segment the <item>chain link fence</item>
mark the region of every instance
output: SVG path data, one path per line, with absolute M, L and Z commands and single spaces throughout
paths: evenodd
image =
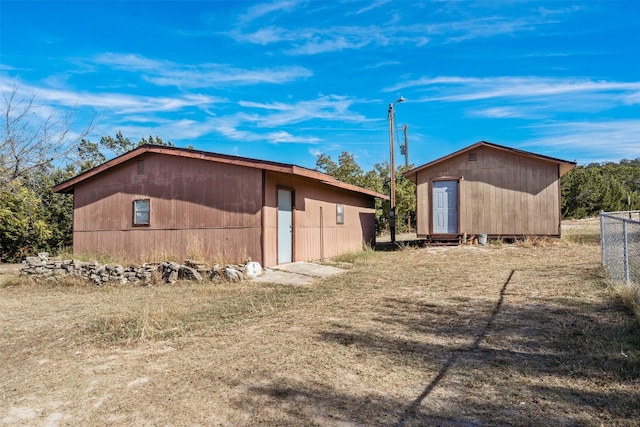
M 629 283 L 640 285 L 640 211 L 624 211 L 622 212 L 600 212 L 601 242 L 601 255 L 602 263 L 614 281 Z

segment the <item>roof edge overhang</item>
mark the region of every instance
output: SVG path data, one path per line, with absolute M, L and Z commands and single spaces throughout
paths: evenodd
M 484 146 L 499 150 L 505 151 L 558 164 L 560 169 L 560 177 L 576 167 L 577 163 L 534 153 L 527 151 L 504 146 L 485 141 L 480 141 L 476 143 L 450 154 L 417 167 L 404 173 L 404 177 L 415 183 L 417 180 L 417 173 L 428 168 L 464 153 Z
M 318 181 L 324 184 L 350 191 L 364 194 L 375 197 L 389 200 L 389 196 L 364 188 L 343 182 L 321 172 L 290 164 L 248 158 L 190 149 L 152 145 L 146 144 L 99 165 L 61 183 L 51 189 L 56 193 L 73 193 L 75 185 L 93 177 L 109 169 L 124 163 L 146 153 L 161 154 L 189 158 L 260 169 L 303 177 Z

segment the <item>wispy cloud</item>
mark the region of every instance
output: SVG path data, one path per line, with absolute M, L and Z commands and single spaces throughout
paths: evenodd
M 396 65 L 400 65 L 402 63 L 399 61 L 383 61 L 363 67 L 363 69 L 367 70 L 380 68 L 388 66 Z
M 199 109 L 205 111 L 215 105 L 228 102 L 223 98 L 198 94 L 183 94 L 172 97 L 167 96 L 161 97 L 141 96 L 119 93 L 104 93 L 58 89 L 44 86 L 29 85 L 14 79 L 10 79 L 0 76 L 0 90 L 6 94 L 16 91 L 16 100 L 25 99 L 34 99 L 36 103 L 31 111 L 44 119 L 53 116 L 63 115 L 69 113 L 94 115 L 113 123 L 126 123 L 133 122 L 150 126 L 159 126 L 167 123 L 158 120 L 155 114 L 177 113 L 192 108 Z M 157 130 L 152 133 L 157 134 Z
M 249 7 L 245 13 L 239 16 L 238 23 L 245 24 L 273 13 L 284 11 L 290 11 L 298 5 L 299 1 L 283 0 L 282 1 L 278 1 L 266 3 L 260 3 L 253 6 Z
M 381 7 L 389 3 L 390 3 L 391 0 L 377 0 L 353 13 L 356 15 L 359 15 Z
M 397 92 L 410 89 L 426 95 L 413 101 L 420 102 L 461 102 L 499 100 L 507 100 L 511 102 L 527 102 L 539 105 L 553 105 L 566 111 L 601 110 L 622 104 L 629 105 L 637 104 L 640 100 L 640 82 L 624 82 L 581 79 L 569 79 L 538 77 L 504 77 L 484 78 L 449 76 L 425 78 L 402 82 L 385 89 L 386 92 Z
M 288 31 L 282 28 L 273 26 L 267 26 L 259 29 L 253 32 L 244 33 L 239 30 L 232 32 L 234 40 L 237 40 L 265 46 L 272 43 L 276 43 L 284 41 L 293 41 L 297 40 L 299 36 L 296 32 Z
M 586 8 L 583 4 L 582 6 L 576 5 L 570 5 L 565 7 L 557 7 L 553 9 L 544 7 L 539 7 L 537 11 L 543 15 L 563 15 L 580 11 Z M 563 3 L 558 3 L 559 5 Z
M 473 117 L 496 118 L 532 118 L 535 116 L 527 109 L 510 106 L 508 107 L 495 107 L 476 109 L 471 109 L 467 114 L 468 116 Z
M 266 110 L 271 112 L 265 115 L 256 115 L 246 114 L 247 120 L 252 121 L 259 127 L 275 127 L 312 120 L 330 120 L 352 122 L 363 122 L 369 120 L 364 116 L 349 110 L 354 100 L 344 97 L 333 95 L 331 96 L 324 96 L 313 100 L 301 101 L 294 104 L 276 103 L 267 104 L 248 101 L 241 101 L 239 105 L 248 109 Z
M 589 153 L 590 158 L 579 159 L 580 163 L 591 161 L 600 161 L 618 158 L 640 158 L 640 120 L 636 119 L 626 120 L 579 121 L 571 122 L 557 122 L 534 125 L 529 128 L 538 136 L 527 141 L 526 145 L 538 147 L 542 146 L 552 148 L 556 150 L 572 150 L 583 153 Z
M 312 148 L 314 147 L 310 148 L 309 148 L 308 152 L 314 156 L 315 157 L 317 157 L 323 154 L 323 151 L 317 148 Z
M 33 93 L 40 99 L 55 105 L 70 107 L 88 107 L 100 110 L 108 110 L 112 113 L 118 115 L 148 112 L 168 112 L 177 111 L 189 107 L 196 107 L 200 108 L 222 102 L 221 98 L 204 95 L 184 95 L 172 97 L 154 97 L 130 95 L 119 93 L 95 93 L 67 91 L 45 88 L 31 88 Z M 23 90 L 28 91 L 29 87 L 22 87 Z
M 118 70 L 139 73 L 143 72 L 142 79 L 159 86 L 174 86 L 184 88 L 209 88 L 216 85 L 224 86 L 231 85 L 252 85 L 264 83 L 275 84 L 280 84 L 310 77 L 313 73 L 305 68 L 298 66 L 285 67 L 281 66 L 258 69 L 245 69 L 224 64 L 213 64 L 209 63 L 193 65 L 189 64 L 178 64 L 173 62 L 156 60 L 133 54 L 106 53 L 97 56 L 93 59 L 95 63 Z
M 0 71 L 18 71 L 19 69 L 15 67 L 13 67 L 7 64 L 0 63 Z
M 315 38 L 315 40 L 303 43 L 290 49 L 285 50 L 285 53 L 292 55 L 314 55 L 322 53 L 341 51 L 353 49 L 353 50 L 362 48 L 372 43 L 372 39 L 362 38 L 350 38 L 342 36 L 335 36 L 328 39 Z
M 282 84 L 310 77 L 313 73 L 309 70 L 302 67 L 276 67 L 268 69 L 250 70 L 224 66 L 212 65 L 214 66 L 203 65 L 199 71 L 184 70 L 175 70 L 165 72 L 161 75 L 145 77 L 149 82 L 161 86 L 170 86 L 194 88 L 207 88 L 213 85 L 254 85 L 263 83 L 272 84 Z
M 197 120 L 143 115 L 139 116 L 130 115 L 123 119 L 117 128 L 130 138 L 135 139 L 152 135 L 160 135 L 169 140 L 194 141 L 221 140 L 248 143 L 256 142 L 278 144 L 286 143 L 305 144 L 316 144 L 321 142 L 320 137 L 296 134 L 283 130 L 258 130 L 249 116 L 239 113 L 229 115 L 210 117 L 203 120 Z M 97 131 L 99 135 L 111 134 L 116 130 L 108 125 L 103 125 L 98 127 Z
M 121 122 L 115 130 L 110 124 L 105 124 L 98 126 L 97 135 L 111 135 L 117 130 L 121 132 L 132 140 L 136 140 L 143 137 L 154 136 L 160 136 L 166 140 L 174 141 L 196 140 L 204 136 L 215 132 L 216 123 L 212 120 L 204 121 L 198 121 L 186 119 L 170 119 L 155 117 L 151 118 L 147 117 L 127 117 L 126 121 Z
M 238 41 L 264 45 L 276 43 L 290 43 L 289 47 L 285 48 L 283 52 L 290 55 L 311 55 L 322 53 L 340 51 L 351 49 L 359 49 L 372 44 L 381 45 L 389 45 L 397 29 L 390 33 L 379 26 L 335 26 L 328 28 L 317 28 L 311 27 L 287 29 L 275 26 L 265 27 L 252 32 L 245 32 L 241 30 L 230 31 L 229 36 Z M 402 37 L 402 40 L 407 41 L 408 37 Z M 421 41 L 425 38 L 420 36 Z
M 177 65 L 167 60 L 156 60 L 145 57 L 141 55 L 128 53 L 120 53 L 108 52 L 97 55 L 93 58 L 92 62 L 97 64 L 106 65 L 117 70 L 132 71 L 145 71 L 168 67 L 173 68 Z
M 394 19 L 387 19 L 381 24 L 365 26 L 354 25 L 348 26 L 314 27 L 303 27 L 270 25 L 251 30 L 243 27 L 237 28 L 226 34 L 237 41 L 265 45 L 285 42 L 290 45 L 284 48 L 283 52 L 290 55 L 312 55 L 330 52 L 361 49 L 365 47 L 408 45 L 419 47 L 433 41 L 440 43 L 458 43 L 466 40 L 516 34 L 535 30 L 538 26 L 556 24 L 560 22 L 543 16 L 518 17 L 497 15 L 485 17 L 424 24 L 402 25 Z M 381 1 L 359 10 L 358 13 L 364 13 L 382 6 L 385 2 Z
M 302 135 L 282 128 L 287 125 L 316 120 L 327 120 L 360 122 L 367 121 L 366 117 L 349 110 L 356 100 L 334 95 L 287 104 L 282 102 L 266 103 L 250 101 L 241 101 L 237 104 L 244 110 L 221 116 L 217 111 L 210 111 L 218 104 L 230 105 L 227 99 L 202 94 L 182 94 L 172 97 L 150 97 L 119 93 L 97 93 L 22 85 L 17 81 L 0 77 L 0 89 L 7 94 L 14 90 L 19 90 L 18 96 L 25 99 L 35 97 L 43 104 L 33 111 L 44 118 L 62 108 L 71 109 L 89 109 L 98 113 L 106 124 L 99 124 L 95 131 L 110 135 L 118 129 L 133 139 L 151 134 L 166 136 L 167 139 L 192 140 L 213 134 L 219 134 L 231 140 L 250 142 L 317 144 L 321 139 L 312 135 Z M 192 107 L 207 113 L 208 118 L 195 120 L 179 116 Z M 113 123 L 118 123 L 117 128 L 113 129 Z
M 277 130 L 265 132 L 258 132 L 251 124 L 250 118 L 242 114 L 236 114 L 236 115 L 213 119 L 212 122 L 212 131 L 218 133 L 232 141 L 255 142 L 264 142 L 277 144 L 288 143 L 316 144 L 320 142 L 320 139 L 314 136 L 295 135 L 289 132 L 282 130 Z
M 455 21 L 433 25 L 427 27 L 431 34 L 440 36 L 442 42 L 449 43 L 458 43 L 467 40 L 528 32 L 534 31 L 538 26 L 542 25 L 557 24 L 559 21 L 544 20 L 536 17 L 518 18 L 503 16 L 492 16 L 475 19 L 460 21 Z

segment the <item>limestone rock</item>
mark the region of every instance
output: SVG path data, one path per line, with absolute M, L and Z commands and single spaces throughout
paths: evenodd
M 183 280 L 196 281 L 201 282 L 203 279 L 199 272 L 195 268 L 189 267 L 185 265 L 181 265 L 179 269 L 178 274 L 178 278 Z
M 245 273 L 248 278 L 252 278 L 260 276 L 263 272 L 261 265 L 257 262 L 249 261 L 245 266 Z
M 239 271 L 235 269 L 230 267 L 226 267 L 224 270 L 224 277 L 228 280 L 233 282 L 237 282 L 241 280 L 240 272 Z

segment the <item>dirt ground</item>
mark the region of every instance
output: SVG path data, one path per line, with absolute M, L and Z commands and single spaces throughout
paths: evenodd
M 252 426 L 415 426 L 554 425 L 577 426 L 639 425 L 640 404 L 640 324 L 621 304 L 599 265 L 598 222 L 586 221 L 565 224 L 563 241 L 532 240 L 517 244 L 492 243 L 486 246 L 404 248 L 394 252 L 369 252 L 349 259 L 354 265 L 345 273 L 303 287 L 248 283 L 237 285 L 197 285 L 185 283 L 144 287 L 32 284 L 3 278 L 0 293 L 0 424 L 11 426 L 99 425 Z

